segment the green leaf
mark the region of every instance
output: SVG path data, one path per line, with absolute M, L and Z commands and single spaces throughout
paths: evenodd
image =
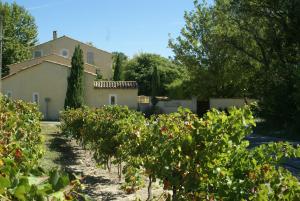
M 69 185 L 70 181 L 69 182 L 69 178 L 67 174 L 64 174 L 60 177 L 59 178 L 57 183 L 54 187 L 54 190 L 59 190 L 63 188 L 68 185 Z
M 18 198 L 20 200 L 26 200 L 25 193 L 26 195 L 26 187 L 25 185 L 21 185 L 19 186 L 15 189 L 14 196 Z
M 50 172 L 50 177 L 49 181 L 52 186 L 54 187 L 57 183 L 59 179 L 59 173 L 57 169 L 54 170 Z
M 11 184 L 10 180 L 8 178 L 1 176 L 0 177 L 0 190 L 2 188 L 6 188 L 10 186 Z

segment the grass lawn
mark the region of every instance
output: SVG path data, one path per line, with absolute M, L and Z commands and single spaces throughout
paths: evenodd
M 41 161 L 41 166 L 47 170 L 49 170 L 55 167 L 61 168 L 61 163 L 60 165 L 59 160 L 61 157 L 61 153 L 55 147 L 57 144 L 57 138 L 59 134 L 59 132 L 58 134 L 59 129 L 55 123 L 47 123 L 41 122 L 42 134 L 45 141 L 44 145 L 45 147 L 45 154 Z

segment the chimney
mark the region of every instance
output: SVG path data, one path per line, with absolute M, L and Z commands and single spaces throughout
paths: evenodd
M 53 31 L 53 40 L 57 39 L 57 31 Z

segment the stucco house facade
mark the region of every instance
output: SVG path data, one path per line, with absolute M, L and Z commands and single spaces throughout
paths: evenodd
M 65 36 L 57 38 L 56 32 L 53 32 L 53 39 L 45 43 L 38 45 L 32 49 L 33 58 L 22 62 L 10 65 L 10 74 L 2 79 L 2 94 L 6 95 L 14 99 L 21 99 L 30 102 L 34 102 L 38 104 L 41 112 L 43 113 L 45 119 L 54 120 L 59 119 L 59 112 L 63 110 L 67 87 L 67 79 L 70 73 L 71 65 L 71 59 L 75 46 L 79 44 L 83 51 L 85 64 L 84 65 L 84 97 L 85 105 L 92 107 L 99 107 L 111 104 L 126 105 L 130 108 L 137 109 L 138 84 L 134 81 L 110 81 L 113 75 L 112 66 L 112 54 L 89 45 Z M 97 74 L 101 74 L 104 80 L 97 80 Z

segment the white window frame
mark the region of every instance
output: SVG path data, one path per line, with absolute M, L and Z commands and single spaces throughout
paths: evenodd
M 40 52 L 41 53 L 41 57 L 40 55 L 41 58 L 43 55 L 43 50 L 35 50 L 33 54 L 34 54 L 33 56 L 34 58 L 38 58 L 40 57 L 37 57 L 35 56 L 35 52 Z
M 61 49 L 60 51 L 60 55 L 65 58 L 68 58 L 69 56 L 69 50 L 64 48 L 65 49 Z M 67 53 L 67 55 L 65 56 L 63 55 L 63 51 L 66 51 Z
M 38 104 L 39 106 L 40 98 L 39 93 L 35 92 L 34 92 L 32 96 L 32 102 Z M 35 95 L 37 95 L 37 102 L 35 102 Z
M 114 105 L 117 105 L 117 94 L 109 94 L 109 105 L 112 105 L 111 102 L 111 97 L 115 97 L 115 104 Z
M 7 90 L 5 94 L 6 97 L 11 98 L 12 96 L 12 91 L 8 90 Z

